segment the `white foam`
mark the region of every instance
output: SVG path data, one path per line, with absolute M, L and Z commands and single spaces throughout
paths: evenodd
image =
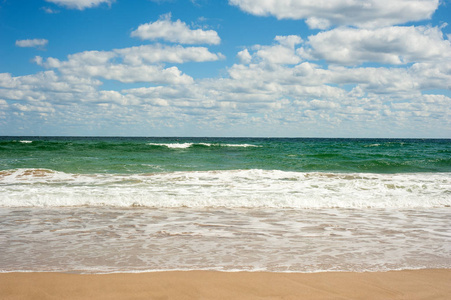
M 148 143 L 148 145 L 158 146 L 162 146 L 174 149 L 183 149 L 191 147 L 194 144 L 192 143 Z
M 232 147 L 245 147 L 243 148 L 250 147 L 262 147 L 262 146 L 250 144 L 221 144 L 221 146 Z
M 184 207 L 179 209 L 127 209 L 104 207 L 53 208 L 0 208 L 1 231 L 5 242 L 0 244 L 1 253 L 0 268 L 1 272 L 24 271 L 50 271 L 92 273 L 137 272 L 168 270 L 263 271 L 278 272 L 365 271 L 382 271 L 421 268 L 449 268 L 451 264 L 450 228 L 449 223 L 451 213 L 449 208 L 392 210 L 364 209 L 331 209 L 309 210 L 275 209 L 192 209 Z
M 18 169 L 0 172 L 0 206 L 7 207 L 60 206 L 101 206 L 124 207 L 140 206 L 149 207 L 244 207 L 248 208 L 261 207 L 284 208 L 389 208 L 444 207 L 451 206 L 451 173 L 384 174 L 356 174 L 287 172 L 273 170 L 233 170 L 139 174 L 73 174 L 43 169 Z
M 26 140 L 21 140 L 20 143 L 32 143 L 32 141 Z
M 194 145 L 200 145 L 210 147 L 214 146 L 227 147 L 240 147 L 244 148 L 251 147 L 261 147 L 261 146 L 249 144 L 224 144 L 204 143 L 149 143 L 146 145 L 156 146 L 160 146 L 167 147 L 173 149 L 185 149 L 193 146 Z

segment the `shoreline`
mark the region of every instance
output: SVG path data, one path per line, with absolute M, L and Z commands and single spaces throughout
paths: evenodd
M 328 272 L 306 273 L 240 272 L 201 271 L 164 271 L 141 273 L 79 274 L 67 273 L 37 272 L 22 272 L 0 273 L 0 299 L 171 299 L 330 299 L 448 299 L 451 294 L 451 269 L 422 269 L 420 270 L 409 270 L 378 272 Z

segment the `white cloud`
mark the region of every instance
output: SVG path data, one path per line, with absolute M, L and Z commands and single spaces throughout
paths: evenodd
M 114 52 L 122 56 L 124 63 L 135 65 L 137 64 L 166 62 L 173 63 L 198 62 L 214 61 L 225 58 L 221 53 L 216 54 L 212 53 L 205 47 L 190 47 L 174 46 L 152 45 L 143 45 L 145 46 L 134 47 L 114 50 Z
M 101 83 L 100 81 L 91 79 L 71 76 L 59 76 L 52 70 L 30 75 L 14 77 L 7 73 L 0 73 L 0 97 L 18 100 L 30 100 L 42 98 L 47 99 L 46 94 L 51 93 L 84 94 L 94 92 Z M 15 95 L 13 98 L 8 97 L 4 94 Z
M 48 40 L 46 39 L 27 39 L 23 40 L 16 40 L 15 45 L 18 47 L 32 47 L 41 48 L 45 47 L 48 43 Z
M 291 35 L 287 36 L 276 36 L 275 39 L 280 45 L 290 48 L 294 48 L 296 45 L 301 43 L 302 42 L 302 38 L 299 36 L 294 35 Z
M 156 65 L 132 65 L 105 63 L 91 64 L 79 59 L 80 57 L 71 56 L 68 61 L 60 61 L 56 59 L 48 59 L 43 65 L 49 68 L 57 68 L 62 74 L 75 76 L 85 78 L 92 78 L 90 77 L 103 78 L 109 80 L 116 80 L 125 83 L 148 82 L 163 84 L 185 84 L 190 83 L 194 80 L 189 76 L 183 73 L 176 67 L 163 68 L 163 67 Z
M 445 40 L 441 31 L 438 27 L 413 26 L 409 27 L 397 27 L 387 27 L 373 30 L 367 29 L 344 28 L 342 27 L 328 31 L 322 32 L 308 38 L 307 47 L 299 49 L 298 53 L 306 59 L 325 60 L 332 63 L 351 65 L 355 65 L 367 62 L 373 62 L 398 65 L 415 62 L 438 61 L 451 58 L 451 45 L 449 40 Z
M 433 63 L 417 63 L 413 64 L 409 71 L 413 76 L 419 77 L 418 88 L 423 90 L 438 89 L 442 89 L 451 90 L 451 63 L 448 59 L 448 61 L 440 61 Z
M 306 0 L 229 0 L 230 4 L 237 6 L 242 10 L 255 15 L 264 16 L 272 15 L 280 19 L 306 19 L 308 25 L 314 28 L 324 29 L 329 25 L 350 25 L 362 27 L 372 27 L 387 26 L 420 20 L 429 19 L 437 8 L 439 4 L 439 0 L 370 0 L 366 1 L 354 0 L 320 0 L 316 1 Z
M 84 10 L 86 8 L 90 8 L 98 6 L 101 4 L 106 3 L 104 4 L 112 5 L 110 4 L 116 0 L 44 0 L 48 2 L 49 2 L 72 9 Z
M 69 55 L 67 61 L 63 61 L 50 57 L 45 60 L 41 57 L 37 56 L 34 60 L 37 64 L 50 69 L 58 69 L 62 74 L 88 78 L 95 77 L 111 80 L 115 80 L 126 83 L 143 82 L 182 84 L 192 83 L 193 80 L 189 75 L 183 74 L 176 66 L 165 68 L 160 63 L 175 63 L 196 62 L 213 61 L 225 58 L 221 53 L 216 54 L 209 52 L 207 48 L 201 47 L 166 46 L 158 45 L 146 45 L 144 46 L 126 48 L 109 51 L 87 51 Z
M 171 14 L 167 14 L 160 17 L 158 21 L 148 23 L 140 25 L 138 28 L 131 33 L 131 37 L 137 37 L 143 40 L 156 40 L 160 39 L 171 42 L 186 44 L 212 44 L 216 45 L 220 43 L 220 38 L 215 30 L 190 29 L 187 24 L 179 20 L 172 22 L 171 19 Z
M 249 52 L 248 49 L 241 50 L 243 51 L 238 52 L 237 57 L 239 59 L 240 63 L 244 64 L 248 64 L 252 61 L 252 57 Z
M 55 112 L 55 110 L 50 104 L 46 103 L 42 105 L 31 104 L 26 105 L 19 103 L 13 103 L 12 106 L 15 109 L 19 111 L 26 112 L 40 112 L 38 113 L 47 112 Z
M 78 68 L 66 69 L 59 69 L 64 74 L 75 74 L 79 76 L 90 77 L 98 77 L 110 80 L 116 80 L 125 83 L 147 82 L 151 82 L 159 84 L 187 84 L 192 83 L 193 79 L 189 75 L 184 74 L 176 67 L 163 68 L 158 66 L 147 65 L 139 66 L 129 66 L 118 64 L 120 65 L 88 66 L 82 66 Z
M 306 24 L 312 29 L 320 29 L 324 30 L 329 28 L 330 26 L 331 28 L 331 23 L 329 20 L 321 18 L 314 17 L 310 17 L 306 20 Z
M 246 63 L 250 63 L 252 60 L 256 61 L 262 61 L 266 63 L 273 64 L 296 64 L 301 61 L 301 57 L 295 53 L 295 46 L 303 41 L 299 36 L 292 35 L 288 36 L 276 36 L 274 40 L 278 43 L 270 46 L 264 46 L 258 45 L 251 47 L 254 51 L 252 55 L 250 54 L 248 49 L 239 52 L 238 55 L 239 60 Z
M 53 124 L 61 124 L 62 130 L 72 124 L 78 124 L 80 119 L 84 120 L 83 127 L 93 130 L 89 125 L 135 133 L 145 134 L 146 127 L 153 130 L 172 130 L 175 135 L 187 126 L 222 130 L 226 133 L 236 127 L 235 134 L 250 134 L 242 129 L 258 126 L 262 134 L 275 134 L 275 130 L 280 130 L 279 134 L 296 134 L 296 129 L 304 128 L 310 134 L 335 135 L 339 134 L 353 136 L 358 132 L 362 135 L 381 127 L 388 126 L 395 136 L 402 128 L 417 127 L 431 134 L 434 126 L 444 126 L 451 113 L 451 99 L 443 95 L 421 95 L 421 83 L 426 81 L 418 68 L 413 70 L 381 68 L 355 68 L 339 67 L 327 69 L 307 62 L 294 66 L 261 64 L 236 65 L 229 69 L 229 75 L 223 78 L 198 80 L 184 85 L 165 85 L 127 89 L 119 91 L 99 90 L 101 84 L 90 79 L 48 71 L 28 76 L 13 77 L 9 74 L 0 74 L 0 98 L 5 100 L 3 106 L 8 117 L 14 112 L 21 114 L 20 119 L 37 120 L 26 116 L 45 114 Z M 345 90 L 341 85 L 355 85 L 352 90 Z M 386 136 L 391 133 L 386 131 L 379 134 Z M 316 130 L 308 130 L 310 125 Z M 428 126 L 424 125 L 426 118 Z
M 105 51 L 86 51 L 70 55 L 64 60 L 36 57 L 34 62 L 50 70 L 31 75 L 15 77 L 7 73 L 0 74 L 0 105 L 3 110 L 0 120 L 4 124 L 27 124 L 28 120 L 42 127 L 48 122 L 52 128 L 61 125 L 61 130 L 81 125 L 72 133 L 109 134 L 102 127 L 119 134 L 182 134 L 187 127 L 198 129 L 198 134 L 253 134 L 249 128 L 259 127 L 259 134 L 355 136 L 375 135 L 380 128 L 390 128 L 379 132 L 380 136 L 394 136 L 403 130 L 412 134 L 443 136 L 451 132 L 440 133 L 435 128 L 446 128 L 451 114 L 450 97 L 443 95 L 426 95 L 430 89 L 451 89 L 451 65 L 443 52 L 440 60 L 434 55 L 438 45 L 442 45 L 437 28 L 423 28 L 417 32 L 406 27 L 405 40 L 398 35 L 394 34 L 406 46 L 412 37 L 426 36 L 431 49 L 414 51 L 406 58 L 426 60 L 399 67 L 349 67 L 345 65 L 324 66 L 300 59 L 295 49 L 300 45 L 306 46 L 311 40 L 304 42 L 297 36 L 277 36 L 272 45 L 256 45 L 240 51 L 237 56 L 241 62 L 230 67 L 224 77 L 195 80 L 176 67 L 164 66 L 165 63 L 181 63 L 191 61 L 207 61 L 221 59 L 221 54 L 210 53 L 205 47 L 191 47 L 150 45 Z M 358 41 L 340 41 L 353 51 L 366 41 L 381 42 L 376 30 L 365 31 L 353 29 Z M 120 85 L 122 90 L 109 90 L 110 84 L 102 84 L 103 78 L 133 84 L 133 88 Z M 341 28 L 331 31 L 331 37 L 338 31 L 350 29 Z M 404 47 L 398 46 L 390 50 L 395 53 Z M 31 122 L 27 128 L 32 131 L 35 126 Z M 71 131 L 59 131 L 59 134 L 71 134 Z M 363 54 L 354 61 L 364 61 Z M 373 46 L 364 49 L 370 54 Z M 411 128 L 422 128 L 413 133 Z M 315 48 L 309 53 L 313 58 Z
M 50 14 L 55 14 L 59 13 L 59 11 L 51 8 L 49 7 L 43 7 L 41 8 L 45 13 Z

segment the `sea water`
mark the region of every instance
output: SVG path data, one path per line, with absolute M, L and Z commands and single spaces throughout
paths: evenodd
M 50 137 L 0 137 L 0 271 L 49 271 L 94 273 L 117 272 L 140 272 L 164 270 L 275 271 L 282 272 L 367 271 L 451 267 L 451 140 L 377 139 L 279 139 L 247 138 L 112 138 Z

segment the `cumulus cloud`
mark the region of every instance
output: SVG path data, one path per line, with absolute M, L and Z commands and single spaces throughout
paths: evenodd
M 26 39 L 24 40 L 16 40 L 16 41 L 15 45 L 18 47 L 30 47 L 41 48 L 45 47 L 48 43 L 48 40 L 46 39 Z
M 176 67 L 165 68 L 157 65 L 128 65 L 122 64 L 98 63 L 89 63 L 79 60 L 81 56 L 71 56 L 68 61 L 60 61 L 56 59 L 48 59 L 43 65 L 49 68 L 57 68 L 59 72 L 65 75 L 75 76 L 85 78 L 93 78 L 91 77 L 101 78 L 109 80 L 114 80 L 125 83 L 148 82 L 163 84 L 183 84 L 192 83 L 193 79 L 189 76 L 183 73 Z
M 86 8 L 90 8 L 98 6 L 104 3 L 110 5 L 116 0 L 44 0 L 48 2 L 49 2 L 72 9 L 84 10 Z
M 271 15 L 281 19 L 306 19 L 306 22 L 311 28 L 324 29 L 331 25 L 351 25 L 361 27 L 370 27 L 387 26 L 420 20 L 429 19 L 437 8 L 439 4 L 439 0 L 371 0 L 367 1 L 351 0 L 321 0 L 315 1 L 303 0 L 229 0 L 230 4 L 237 6 L 242 10 L 249 13 L 260 16 L 266 16 Z
M 216 61 L 225 57 L 219 53 L 211 53 L 206 47 L 183 47 L 179 45 L 175 46 L 153 45 L 144 45 L 142 46 L 134 47 L 114 50 L 114 52 L 123 57 L 124 63 L 133 64 L 133 65 L 145 63 L 154 63 L 165 62 L 174 63 L 197 62 Z
M 252 61 L 262 61 L 266 63 L 273 64 L 296 64 L 301 61 L 301 57 L 295 53 L 295 46 L 301 43 L 302 39 L 298 36 L 294 35 L 288 36 L 276 36 L 274 40 L 277 42 L 273 45 L 268 46 L 256 45 L 251 48 L 252 56 L 248 49 L 239 52 L 237 56 L 240 61 L 244 63 L 249 63 Z
M 248 49 L 241 50 L 243 51 L 238 52 L 237 57 L 239 59 L 240 63 L 244 64 L 248 64 L 252 61 L 252 57 L 249 52 Z
M 174 134 L 188 124 L 202 128 L 229 128 L 235 126 L 242 129 L 256 124 L 267 133 L 273 130 L 287 128 L 292 130 L 298 128 L 295 124 L 301 124 L 307 133 L 337 134 L 337 125 L 341 124 L 340 128 L 359 129 L 363 135 L 373 121 L 376 128 L 387 126 L 399 130 L 403 126 L 418 126 L 427 132 L 437 125 L 443 126 L 451 112 L 451 99 L 444 95 L 422 95 L 422 89 L 434 85 L 438 88 L 450 87 L 451 73 L 448 69 L 438 66 L 413 65 L 409 68 L 350 68 L 343 66 L 327 68 L 307 62 L 292 65 L 268 64 L 262 61 L 245 65 L 238 64 L 231 67 L 226 77 L 197 80 L 193 80 L 188 84 L 167 84 L 114 91 L 101 89 L 101 82 L 90 77 L 96 73 L 71 72 L 64 74 L 51 70 L 32 75 L 14 77 L 10 74 L 0 74 L 0 99 L 6 100 L 3 106 L 25 116 L 33 114 L 52 116 L 54 121 L 64 120 L 65 124 L 78 123 L 77 118 L 83 118 L 85 124 L 99 124 L 107 112 L 113 118 L 104 124 L 120 129 L 119 122 L 128 130 L 143 130 L 150 126 L 152 130 L 174 128 Z M 107 61 L 107 57 L 95 57 L 95 53 L 85 53 L 84 57 L 92 63 Z M 441 82 L 430 82 L 429 76 L 441 75 Z M 419 126 L 425 118 L 433 118 L 437 121 L 428 120 L 429 127 Z M 319 131 L 308 130 L 310 125 Z M 236 130 L 236 134 L 247 134 Z M 108 77 L 114 79 L 115 73 Z M 389 132 L 382 132 L 386 137 Z M 285 131 L 286 134 L 297 134 Z
M 216 31 L 212 30 L 192 29 L 185 23 L 179 20 L 172 22 L 171 19 L 171 13 L 161 16 L 159 20 L 141 25 L 135 30 L 131 34 L 132 37 L 137 37 L 143 40 L 159 40 L 159 39 L 171 42 L 185 44 L 211 44 L 216 45 L 220 43 L 220 39 Z
M 126 48 L 109 51 L 86 51 L 69 55 L 67 60 L 63 61 L 52 57 L 45 59 L 39 56 L 35 57 L 35 63 L 49 69 L 57 69 L 63 74 L 90 78 L 95 77 L 111 80 L 115 80 L 126 83 L 143 82 L 148 82 L 168 84 L 185 84 L 192 83 L 193 79 L 189 76 L 183 73 L 175 66 L 164 68 L 160 63 L 174 63 L 197 62 L 214 61 L 224 58 L 221 53 L 216 54 L 209 52 L 207 48 L 201 47 L 192 47 L 153 45 Z
M 366 62 L 373 62 L 398 65 L 415 62 L 434 61 L 451 58 L 451 46 L 450 41 L 444 39 L 440 28 L 436 27 L 418 26 L 402 27 L 397 26 L 375 29 L 337 28 L 329 31 L 321 32 L 308 38 L 307 47 L 299 49 L 298 53 L 305 58 L 318 60 L 323 59 L 329 62 L 338 64 L 353 65 L 360 64 Z
M 329 28 L 330 26 L 331 28 L 331 21 L 328 20 L 328 19 L 313 17 L 308 17 L 310 18 L 306 19 L 306 24 L 312 29 L 319 29 L 324 30 Z
M 0 73 L 0 97 L 17 100 L 25 100 L 50 99 L 44 95 L 51 93 L 68 93 L 81 94 L 94 92 L 98 86 L 102 84 L 99 80 L 70 76 L 59 75 L 52 70 L 41 72 L 31 75 L 13 77 L 10 73 Z M 10 95 L 15 95 L 14 98 L 8 97 L 7 98 L 6 93 Z
M 451 114 L 451 100 L 449 96 L 428 94 L 429 90 L 451 89 L 451 67 L 447 42 L 436 27 L 389 27 L 378 30 L 338 28 L 302 40 L 299 36 L 276 36 L 270 45 L 251 45 L 237 53 L 238 63 L 229 67 L 220 78 L 195 79 L 184 73 L 177 67 L 169 65 L 193 61 L 214 61 L 222 58 L 222 54 L 210 52 L 207 48 L 174 46 L 156 44 L 105 51 L 86 51 L 70 55 L 65 59 L 36 57 L 34 61 L 48 70 L 31 75 L 15 77 L 7 73 L 0 74 L 0 105 L 5 112 L 0 122 L 20 123 L 16 120 L 40 120 L 40 126 L 44 126 L 44 119 L 53 124 L 64 124 L 61 128 L 70 128 L 70 124 L 77 126 L 82 118 L 84 129 L 105 128 L 126 134 L 150 134 L 147 128 L 167 134 L 180 134 L 185 127 L 198 128 L 200 134 L 206 134 L 207 127 L 211 134 L 253 134 L 244 130 L 258 125 L 264 135 L 332 135 L 355 136 L 355 130 L 362 135 L 369 133 L 374 136 L 379 128 L 389 128 L 379 132 L 381 136 L 395 136 L 400 130 L 418 127 L 429 136 L 451 133 L 434 133 L 435 127 L 445 129 Z M 336 49 L 346 48 L 352 55 L 337 59 L 335 64 L 328 66 L 312 60 L 332 60 L 317 49 L 332 44 L 334 36 Z M 363 62 L 387 62 L 385 58 L 374 59 L 372 54 L 378 48 L 371 43 L 384 45 L 385 53 L 398 56 L 399 62 L 393 59 L 394 66 L 354 66 Z M 134 86 L 120 85 L 121 90 L 110 90 L 111 85 L 103 84 L 104 79 L 134 84 Z M 346 32 L 354 36 L 346 39 Z M 407 46 L 416 41 L 410 50 Z

